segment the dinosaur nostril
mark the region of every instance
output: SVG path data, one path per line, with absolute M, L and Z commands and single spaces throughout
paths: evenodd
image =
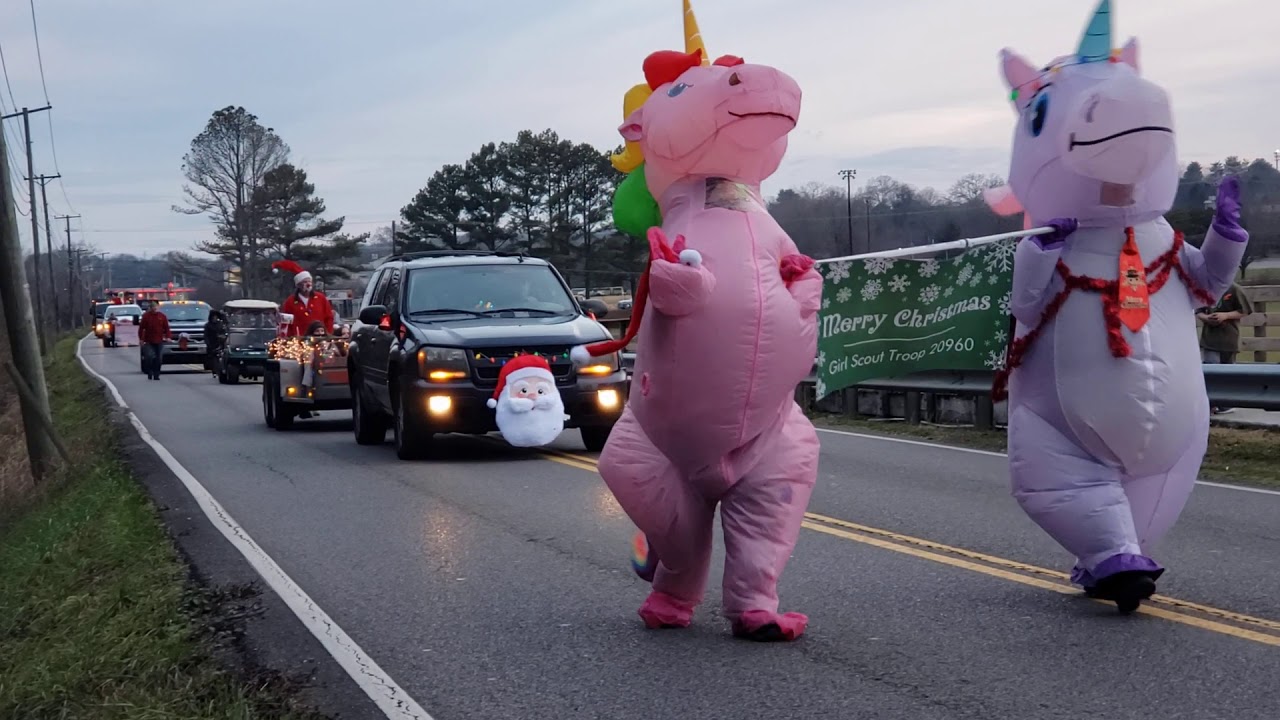
M 735 86 L 741 84 L 741 80 L 736 72 L 730 75 L 729 80 L 729 86 Z

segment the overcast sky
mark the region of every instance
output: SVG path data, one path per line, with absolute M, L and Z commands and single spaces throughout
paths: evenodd
M 241 104 L 284 138 L 334 215 L 346 215 L 350 230 L 367 231 L 390 222 L 440 164 L 463 161 L 483 142 L 512 139 L 519 130 L 552 128 L 566 138 L 608 148 L 617 144 L 623 92 L 642 78 L 641 61 L 649 51 L 682 46 L 680 0 L 218 0 L 35 0 L 59 168 L 85 237 L 101 251 L 148 253 L 187 248 L 208 229 L 208 220 L 174 214 L 169 207 L 181 201 L 181 158 L 214 109 Z M 1006 174 L 1013 117 L 997 64 L 997 51 L 1008 44 L 1037 64 L 1074 49 L 1096 0 L 991 0 L 981 3 L 953 0 L 695 0 L 694 9 L 711 55 L 731 53 L 778 67 L 795 77 L 805 93 L 801 119 L 782 169 L 764 186 L 768 193 L 813 181 L 840 185 L 837 169 L 856 167 L 858 183 L 882 174 L 943 191 L 966 171 Z M 1214 161 L 1230 154 L 1270 159 L 1280 143 L 1280 4 L 1272 0 L 1114 0 L 1115 46 L 1137 35 L 1144 74 L 1172 91 L 1182 160 Z M 44 105 L 28 2 L 0 2 L 0 42 L 17 106 Z M 46 118 L 32 116 L 37 173 L 54 173 Z M 49 185 L 52 213 L 68 212 L 60 186 Z M 10 144 L 21 139 L 21 123 L 7 120 Z M 13 111 L 8 89 L 0 88 L 5 111 Z

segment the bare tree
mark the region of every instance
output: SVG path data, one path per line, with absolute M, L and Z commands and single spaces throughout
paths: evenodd
M 190 151 L 183 157 L 183 173 L 188 182 L 183 189 L 187 199 L 187 207 L 172 207 L 175 212 L 192 215 L 207 214 L 216 226 L 216 238 L 196 243 L 195 249 L 238 265 L 245 297 L 253 297 L 257 288 L 258 266 L 261 257 L 259 220 L 251 200 L 269 172 L 287 161 L 290 149 L 271 129 L 262 126 L 255 115 L 238 106 L 228 106 L 213 113 L 204 130 L 191 141 Z

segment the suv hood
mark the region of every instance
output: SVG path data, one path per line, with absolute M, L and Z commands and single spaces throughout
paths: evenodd
M 469 318 L 413 319 L 412 323 L 427 344 L 466 347 L 531 343 L 575 345 L 611 339 L 609 332 L 597 322 L 585 316 L 580 315 L 571 317 L 503 318 L 499 317 Z

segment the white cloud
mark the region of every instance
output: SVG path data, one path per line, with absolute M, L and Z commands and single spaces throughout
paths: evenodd
M 110 251 L 184 249 L 208 227 L 204 220 L 173 214 L 168 206 L 181 201 L 180 158 L 214 109 L 241 103 L 282 134 L 334 213 L 360 223 L 389 222 L 441 163 L 462 161 L 482 142 L 510 139 L 521 129 L 553 128 L 565 137 L 606 147 L 617 145 L 623 91 L 642 79 L 640 61 L 651 50 L 681 46 L 678 4 L 571 0 L 440 3 L 387 0 L 354 6 L 337 0 L 225 0 L 217 4 L 68 0 L 37 5 L 61 168 L 85 228 L 143 231 L 91 234 L 90 239 Z M 996 56 L 1006 44 L 1038 63 L 1072 50 L 1095 2 L 1030 3 L 1023 0 L 989 0 L 977 6 L 948 0 L 904 0 L 876 4 L 829 0 L 695 0 L 694 7 L 711 55 L 730 53 L 778 66 L 800 81 L 806 101 L 789 156 L 767 190 L 814 181 L 838 184 L 837 169 L 857 166 L 859 182 L 883 174 L 943 190 L 965 171 L 1005 173 L 1012 119 Z M 1267 157 L 1280 140 L 1271 131 L 1280 100 L 1273 88 L 1280 50 L 1268 33 L 1245 30 L 1280 25 L 1280 7 L 1268 0 L 1116 0 L 1116 43 L 1138 36 L 1144 73 L 1165 85 L 1174 96 L 1183 159 L 1213 160 L 1229 154 Z M 0 39 L 18 103 L 36 107 L 43 102 L 26 3 L 8 3 L 0 12 Z M 52 171 L 44 121 L 33 122 L 39 172 Z

